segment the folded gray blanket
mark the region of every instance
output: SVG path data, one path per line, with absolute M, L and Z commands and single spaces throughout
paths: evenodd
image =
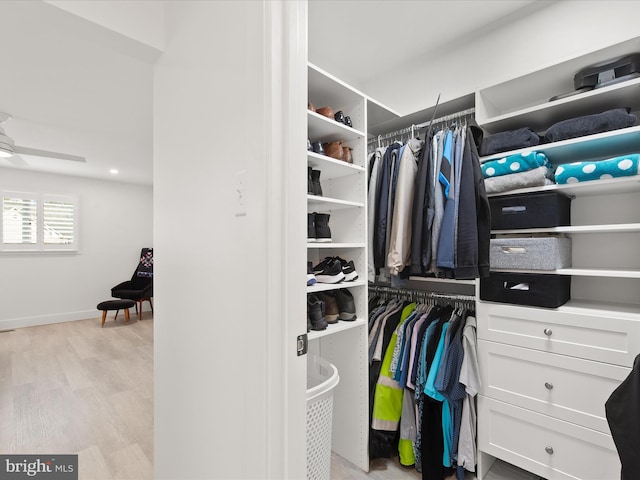
M 481 156 L 486 156 L 494 154 L 538 145 L 541 142 L 539 136 L 528 127 L 524 127 L 516 130 L 502 132 L 483 138 L 480 153 Z
M 522 188 L 534 187 L 554 184 L 554 176 L 552 171 L 544 165 L 531 170 L 489 178 L 485 178 L 485 187 L 487 194 L 493 194 L 505 192 Z
M 578 117 L 558 122 L 551 126 L 544 135 L 544 142 L 553 142 L 624 128 L 636 125 L 637 117 L 629 113 L 629 109 L 621 108 L 610 110 L 597 114 Z

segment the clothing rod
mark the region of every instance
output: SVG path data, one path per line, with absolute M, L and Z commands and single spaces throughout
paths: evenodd
M 440 123 L 470 115 L 475 113 L 475 107 L 471 108 L 437 118 L 432 121 L 429 121 L 407 127 L 391 132 L 390 132 L 373 137 L 368 140 L 368 144 L 374 143 L 380 140 L 386 140 L 393 137 L 419 130 L 426 127 Z
M 476 298 L 475 296 L 442 292 L 436 292 L 424 290 L 420 290 L 397 288 L 385 286 L 373 285 L 369 285 L 369 290 L 374 293 L 378 293 L 388 295 L 415 295 L 413 296 L 434 299 L 443 299 L 468 302 L 475 302 Z

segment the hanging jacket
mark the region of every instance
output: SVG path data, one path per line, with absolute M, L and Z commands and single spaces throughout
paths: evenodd
M 411 258 L 412 218 L 412 210 L 414 197 L 416 176 L 418 168 L 417 159 L 422 147 L 422 142 L 416 139 L 411 139 L 405 147 L 399 162 L 397 186 L 395 192 L 389 249 L 387 257 L 387 265 L 392 275 L 398 275 L 410 262 Z
M 402 309 L 388 319 L 384 328 L 383 337 L 384 354 L 389 363 L 374 361 L 370 368 L 370 411 L 371 425 L 369 437 L 369 459 L 380 458 L 389 458 L 396 455 L 398 451 L 398 430 L 393 431 L 377 429 L 372 426 L 375 425 L 380 428 L 389 427 L 389 421 L 393 422 L 394 416 L 394 405 L 398 404 L 401 410 L 402 400 L 387 387 L 393 380 L 389 378 L 389 369 L 393 347 L 387 359 L 386 353 L 399 323 L 407 318 L 416 305 L 403 302 Z
M 400 455 L 400 462 L 404 465 L 414 465 L 413 448 L 411 442 L 406 440 L 399 440 L 397 448 L 394 444 L 398 434 L 403 401 L 403 388 L 393 379 L 390 369 L 391 361 L 397 338 L 394 330 L 386 350 L 376 388 L 372 418 L 372 428 L 373 442 L 377 443 L 378 455 L 393 456 L 397 451 Z M 403 309 L 399 325 L 405 322 L 417 305 L 413 303 L 408 305 Z
M 368 196 L 367 214 L 368 214 L 367 220 L 368 238 L 367 236 L 368 246 L 368 258 L 367 262 L 368 278 L 368 282 L 375 282 L 374 251 L 374 234 L 376 222 L 376 195 L 378 192 L 377 187 L 382 165 L 382 157 L 385 149 L 379 148 L 373 154 L 370 163 L 370 172 Z
M 414 275 L 421 275 L 426 272 L 421 260 L 422 257 L 423 233 L 430 234 L 430 226 L 425 229 L 423 225 L 427 220 L 426 214 L 428 206 L 428 189 L 431 163 L 430 156 L 432 145 L 431 137 L 428 137 L 423 147 L 420 151 L 418 162 L 418 170 L 416 176 L 416 184 L 414 193 L 412 213 L 411 261 L 411 267 L 410 272 Z
M 479 276 L 478 266 L 479 262 L 479 244 L 478 221 L 487 221 L 484 217 L 479 220 L 477 216 L 478 206 L 475 200 L 483 194 L 477 191 L 477 186 L 474 182 L 474 160 L 472 156 L 472 135 L 467 135 L 464 148 L 460 181 L 460 193 L 458 205 L 458 225 L 456 241 L 456 256 L 455 279 L 473 279 Z M 488 200 L 484 192 L 484 199 L 479 201 L 486 201 L 488 207 Z
M 388 206 L 391 182 L 392 152 L 396 151 L 402 146 L 398 143 L 395 143 L 387 148 L 384 154 L 376 188 L 375 221 L 374 225 L 373 246 L 374 265 L 376 272 L 385 267 L 386 261 L 386 241 L 388 216 Z

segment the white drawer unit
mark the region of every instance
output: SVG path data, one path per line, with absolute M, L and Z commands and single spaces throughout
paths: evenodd
M 623 367 L 503 344 L 479 340 L 478 348 L 482 382 L 481 394 L 519 406 L 600 431 L 608 434 L 609 430 L 605 414 L 604 404 L 611 393 L 626 377 L 631 369 Z
M 595 309 L 564 307 L 556 309 L 546 309 L 494 303 L 478 302 L 477 311 L 479 319 L 477 333 L 479 339 L 488 340 L 618 365 L 632 367 L 635 356 L 640 352 L 640 318 L 639 314 L 619 313 Z
M 619 480 L 621 466 L 615 446 L 610 435 L 525 409 L 480 395 L 478 399 L 478 447 L 481 451 L 519 466 L 548 480 Z

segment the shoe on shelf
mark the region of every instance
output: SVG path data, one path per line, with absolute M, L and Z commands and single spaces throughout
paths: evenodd
M 316 170 L 310 169 L 311 186 L 311 190 L 313 195 L 321 196 L 323 195 L 322 188 L 320 182 L 320 178 L 321 172 L 320 170 Z
M 345 116 L 344 120 L 344 124 L 347 126 L 352 128 L 353 127 L 351 119 L 349 116 Z
M 316 240 L 315 218 L 316 213 L 308 213 L 308 231 L 307 242 L 315 242 Z
M 344 278 L 344 274 L 342 271 L 341 264 L 333 259 L 329 259 L 326 263 L 322 263 L 312 269 L 316 277 L 317 283 L 322 283 L 333 284 L 341 282 Z
M 334 114 L 334 120 L 337 122 L 344 124 L 345 122 L 345 116 L 343 112 L 344 111 L 339 111 Z
M 307 138 L 307 151 L 313 151 L 313 149 L 312 145 L 309 138 L 308 140 Z
M 307 286 L 309 286 L 314 285 L 317 281 L 312 268 L 312 262 L 307 262 Z
M 324 303 L 314 294 L 307 294 L 307 309 L 309 320 L 311 324 L 311 330 L 317 331 L 326 329 L 328 324 L 324 315 Z
M 320 213 L 315 213 L 314 223 L 315 229 L 315 238 L 317 242 L 332 242 L 331 231 L 329 226 L 330 214 Z
M 314 274 L 319 273 L 325 269 L 330 263 L 333 263 L 336 257 L 325 257 L 322 261 L 315 266 L 314 265 L 313 270 Z
M 354 281 L 358 279 L 358 274 L 355 268 L 354 261 L 347 261 L 339 257 L 334 257 L 339 261 L 341 265 L 342 270 L 345 276 L 344 282 L 349 282 Z
M 314 153 L 322 155 L 325 155 L 324 149 L 322 143 L 323 142 L 317 141 L 312 143 L 312 149 Z
M 319 299 L 324 302 L 325 308 L 325 318 L 328 324 L 333 324 L 338 322 L 339 310 L 334 290 L 325 292 L 319 292 L 316 294 Z
M 313 182 L 312 171 L 312 167 L 308 167 L 308 192 L 306 193 L 313 195 L 315 194 L 315 187 Z
M 346 321 L 353 321 L 357 319 L 355 304 L 353 296 L 349 290 L 345 289 L 341 289 L 335 291 L 339 312 L 339 319 Z

